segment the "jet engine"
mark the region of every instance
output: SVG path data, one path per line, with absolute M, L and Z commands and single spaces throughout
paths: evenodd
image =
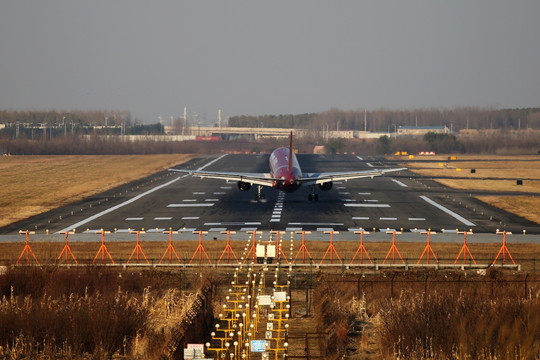
M 327 182 L 319 184 L 319 187 L 324 191 L 328 191 L 332 188 L 333 184 L 332 182 Z
M 251 186 L 251 184 L 247 182 L 239 181 L 238 181 L 237 185 L 240 191 L 246 191 L 250 190 Z

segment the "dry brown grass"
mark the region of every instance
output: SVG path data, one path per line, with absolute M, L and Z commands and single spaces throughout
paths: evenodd
M 0 172 L 2 176 L 2 185 L 0 189 L 0 227 L 28 217 L 69 203 L 111 188 L 127 183 L 189 160 L 191 155 L 166 154 L 167 155 L 105 155 L 93 156 L 89 155 L 73 156 L 8 156 L 0 157 Z
M 412 171 L 421 175 L 428 176 L 455 177 L 455 179 L 436 179 L 439 183 L 452 188 L 468 190 L 486 190 L 496 192 L 528 192 L 540 195 L 540 156 L 491 156 L 459 155 L 456 160 L 449 161 L 448 156 L 430 157 L 435 162 L 423 163 L 410 162 L 405 165 Z M 540 224 L 540 196 L 500 196 L 494 195 L 477 197 L 482 201 Z M 516 179 L 523 179 L 523 185 L 516 185 Z M 475 173 L 471 173 L 471 169 L 475 169 Z M 489 180 L 483 178 L 494 178 Z

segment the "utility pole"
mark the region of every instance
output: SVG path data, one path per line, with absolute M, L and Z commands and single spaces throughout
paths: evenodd
M 367 132 L 367 110 L 365 107 L 364 116 L 364 132 Z

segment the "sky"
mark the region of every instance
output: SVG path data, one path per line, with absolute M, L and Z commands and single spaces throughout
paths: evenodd
M 219 108 L 223 117 L 238 115 L 293 114 L 319 112 L 335 108 L 347 110 L 405 109 L 466 106 L 501 108 L 540 107 L 540 1 L 474 0 L 401 0 L 287 1 L 123 0 L 0 0 L 0 110 L 84 110 L 131 111 L 132 117 L 148 123 L 183 115 L 184 108 L 210 123 L 216 121 Z

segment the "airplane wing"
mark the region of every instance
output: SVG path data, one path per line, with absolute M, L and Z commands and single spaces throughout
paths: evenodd
M 169 171 L 183 172 L 195 177 L 217 179 L 224 180 L 228 182 L 233 181 L 240 181 L 248 183 L 252 185 L 259 185 L 272 187 L 274 181 L 282 181 L 278 178 L 272 178 L 270 173 L 248 173 L 228 172 L 206 171 L 171 169 Z M 393 168 L 391 169 L 378 169 L 358 171 L 344 172 L 309 173 L 296 180 L 303 184 L 308 185 L 314 185 L 337 181 L 344 181 L 361 178 L 380 176 L 388 172 L 392 172 L 404 170 L 408 168 Z
M 230 172 L 208 171 L 187 170 L 171 169 L 167 169 L 170 171 L 182 172 L 190 174 L 192 176 L 203 178 L 219 179 L 224 180 L 228 182 L 233 181 L 240 181 L 248 183 L 252 185 L 272 186 L 274 181 L 278 181 L 281 179 L 272 178 L 269 173 L 246 173 Z
M 303 183 L 301 184 L 310 185 L 321 184 L 329 182 L 340 181 L 344 181 L 361 178 L 380 176 L 386 173 L 391 172 L 406 170 L 408 168 L 394 168 L 390 169 L 378 169 L 358 171 L 344 172 L 335 172 L 313 173 L 304 174 L 305 176 L 297 180 Z

